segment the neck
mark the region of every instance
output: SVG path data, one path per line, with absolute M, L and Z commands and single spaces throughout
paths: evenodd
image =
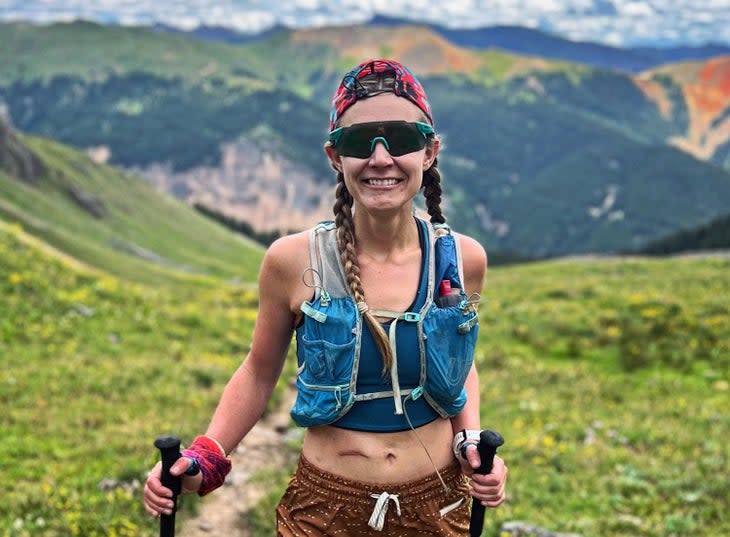
M 353 217 L 355 221 L 356 241 L 358 253 L 363 253 L 372 257 L 381 258 L 386 257 L 392 253 L 419 247 L 418 229 L 411 209 L 407 211 L 401 211 L 390 216 L 368 214 L 363 211 L 355 211 Z

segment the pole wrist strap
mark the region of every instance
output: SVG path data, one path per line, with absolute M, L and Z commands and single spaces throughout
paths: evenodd
M 465 450 L 468 445 L 479 445 L 481 431 L 479 430 L 464 429 L 455 434 L 452 444 L 452 449 L 455 457 L 465 459 Z

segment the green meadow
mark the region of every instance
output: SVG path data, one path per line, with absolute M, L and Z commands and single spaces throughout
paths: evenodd
M 247 351 L 258 302 L 254 286 L 224 283 L 202 286 L 196 281 L 158 286 L 136 283 L 82 268 L 75 262 L 46 253 L 47 248 L 16 226 L 0 222 L 0 354 L 3 364 L 0 374 L 0 400 L 2 404 L 0 448 L 0 475 L 9 483 L 0 494 L 0 536 L 120 536 L 153 535 L 154 525 L 140 507 L 140 483 L 158 455 L 151 442 L 160 434 L 175 434 L 188 440 L 203 428 L 226 381 Z
M 500 523 L 520 519 L 551 530 L 593 536 L 716 536 L 730 534 L 727 490 L 730 360 L 730 261 L 726 259 L 597 259 L 565 260 L 490 269 L 482 303 L 480 338 L 476 358 L 480 373 L 482 424 L 502 433 L 507 443 L 499 450 L 509 465 L 509 500 L 496 511 L 488 511 L 484 535 L 500 537 Z M 50 252 L 18 226 L 0 222 L 0 397 L 3 411 L 0 415 L 0 473 L 5 484 L 0 500 L 0 534 L 4 537 L 47 536 L 156 536 L 158 524 L 144 513 L 140 500 L 141 484 L 158 455 L 151 444 L 158 434 L 175 434 L 187 440 L 204 428 L 224 385 L 247 352 L 258 299 L 254 286 L 223 280 L 203 285 L 180 278 L 163 287 L 86 269 Z M 263 476 L 273 489 L 248 520 L 258 536 L 272 535 L 273 506 L 286 481 L 286 473 Z M 198 500 L 185 500 L 181 525 Z

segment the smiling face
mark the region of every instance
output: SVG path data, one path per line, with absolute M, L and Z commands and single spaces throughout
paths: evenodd
M 333 166 L 344 175 L 345 184 L 360 211 L 376 214 L 412 210 L 412 199 L 420 191 L 423 174 L 432 164 L 439 150 L 439 140 L 435 138 L 425 147 L 418 151 L 395 157 L 390 154 L 382 142 L 377 142 L 369 157 L 365 158 L 342 156 L 328 143 L 325 150 Z M 402 120 L 408 122 L 427 121 L 422 111 L 408 100 L 390 93 L 386 93 L 358 101 L 347 109 L 337 126 L 346 127 L 361 123 Z

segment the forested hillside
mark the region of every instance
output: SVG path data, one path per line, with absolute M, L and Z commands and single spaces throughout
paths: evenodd
M 445 141 L 441 161 L 445 179 L 447 215 L 454 226 L 479 238 L 489 250 L 541 257 L 586 252 L 609 252 L 635 248 L 679 230 L 699 226 L 724 213 L 730 204 L 730 174 L 726 167 L 730 136 L 730 94 L 725 87 L 730 65 L 720 57 L 689 69 L 697 76 L 679 75 L 689 68 L 669 66 L 637 75 L 498 51 L 461 48 L 428 28 L 384 25 L 276 32 L 267 38 L 236 46 L 153 31 L 75 23 L 39 27 L 20 24 L 0 24 L 0 99 L 20 131 L 47 136 L 90 152 L 98 159 L 139 171 L 160 190 L 169 192 L 191 204 L 199 202 L 267 233 L 295 228 L 328 217 L 333 176 L 322 153 L 329 97 L 344 69 L 365 56 L 395 56 L 412 66 L 426 87 L 433 104 L 437 129 Z
M 708 224 L 695 229 L 688 229 L 656 241 L 651 242 L 640 252 L 655 255 L 665 255 L 686 252 L 720 250 L 730 250 L 730 215 L 726 215 L 713 220 Z

